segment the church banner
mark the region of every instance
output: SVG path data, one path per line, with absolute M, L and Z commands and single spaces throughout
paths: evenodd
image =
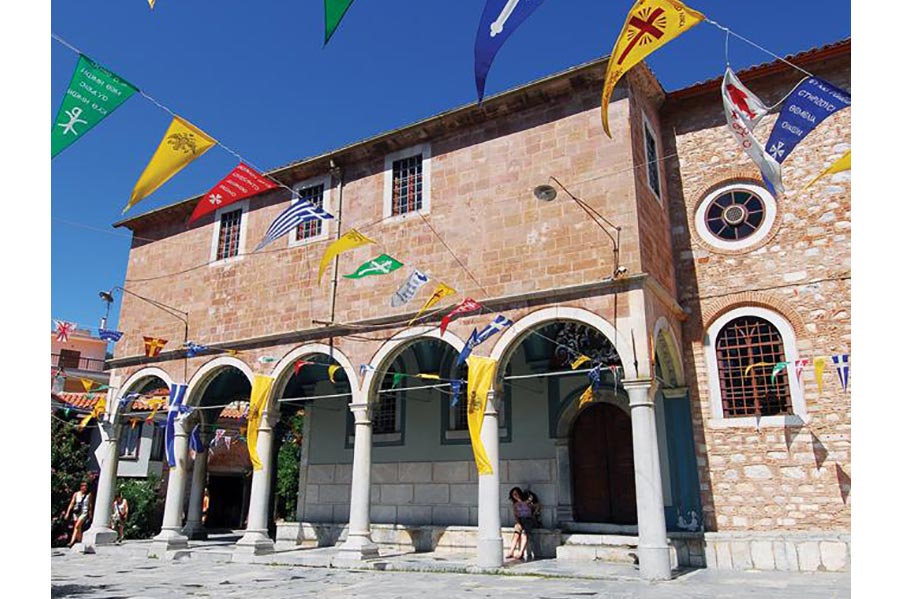
M 450 323 L 452 318 L 461 314 L 481 310 L 483 306 L 476 301 L 469 297 L 467 297 L 448 314 L 443 317 L 440 326 L 440 336 L 442 336 Z
M 251 391 L 250 400 L 248 408 L 247 439 L 248 452 L 254 470 L 261 470 L 263 466 L 259 458 L 256 447 L 257 443 L 258 431 L 264 407 L 274 381 L 273 377 L 262 375 L 255 375 Z
M 224 178 L 199 201 L 188 221 L 189 225 L 196 220 L 219 209 L 241 200 L 275 188 L 278 185 L 246 164 L 241 162 Z
M 426 284 L 429 280 L 429 276 L 418 270 L 414 270 L 396 292 L 391 296 L 390 305 L 395 308 L 409 303 L 422 286 Z
M 456 290 L 449 286 L 441 282 L 440 281 L 432 294 L 427 300 L 413 319 L 408 324 L 408 326 L 412 325 L 423 313 L 431 308 L 446 297 L 456 294 Z
M 467 415 L 468 425 L 474 457 L 479 475 L 493 474 L 493 469 L 480 436 L 489 391 L 492 387 L 497 367 L 497 360 L 489 358 L 472 356 L 468 360 L 468 394 Z
M 327 247 L 319 265 L 318 284 L 321 284 L 322 277 L 330 262 L 339 254 L 354 248 L 367 244 L 376 243 L 362 234 L 355 229 L 351 229 L 333 242 Z
M 367 276 L 388 274 L 402 267 L 403 263 L 386 254 L 382 254 L 376 258 L 369 260 L 358 267 L 355 272 L 347 275 L 343 275 L 344 278 L 353 279 L 359 279 Z
M 51 146 L 53 158 L 76 141 L 133 95 L 138 89 L 83 55 L 79 55 L 79 59 L 62 104 L 55 120 L 51 135 Z

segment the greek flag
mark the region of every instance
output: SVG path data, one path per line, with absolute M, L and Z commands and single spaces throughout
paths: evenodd
M 195 343 L 189 340 L 185 345 L 186 351 L 186 356 L 190 358 L 208 350 L 206 346 Z
M 170 388 L 167 417 L 165 431 L 165 445 L 167 461 L 170 467 L 176 467 L 176 459 L 174 447 L 174 440 L 175 432 L 174 428 L 175 420 L 179 413 L 183 412 L 183 403 L 187 386 L 186 384 L 173 384 Z
M 196 453 L 201 453 L 205 451 L 205 447 L 204 447 L 200 433 L 200 424 L 196 424 L 193 428 L 190 434 L 189 439 L 189 449 Z
M 837 369 L 837 372 L 844 392 L 847 391 L 849 376 L 849 372 L 850 368 L 849 363 L 849 354 L 840 354 L 838 355 L 833 355 L 832 360 Z
M 278 216 L 274 220 L 270 226 L 264 238 L 254 251 L 258 251 L 276 239 L 286 234 L 304 222 L 317 219 L 322 220 L 333 219 L 333 216 L 306 200 L 299 200 L 290 206 Z

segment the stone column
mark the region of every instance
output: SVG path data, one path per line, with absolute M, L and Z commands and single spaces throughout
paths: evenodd
M 669 546 L 667 542 L 660 464 L 652 388 L 653 381 L 649 379 L 624 381 L 623 385 L 629 396 L 632 426 L 639 538 L 638 552 L 640 577 L 650 580 L 666 580 L 672 578 Z
M 100 474 L 97 486 L 92 525 L 83 535 L 83 543 L 86 548 L 98 545 L 113 544 L 119 533 L 111 528 L 112 503 L 117 482 L 119 455 L 118 441 L 119 433 L 118 417 L 113 417 L 112 421 L 103 421 L 100 428 L 103 448 Z
M 174 438 L 173 442 L 175 461 L 175 466 L 171 466 L 169 470 L 168 481 L 161 532 L 155 537 L 148 555 L 150 556 L 165 557 L 167 551 L 187 549 L 187 537 L 181 535 L 184 499 L 187 482 L 188 436 L 188 430 L 187 415 L 181 415 L 174 420 Z
M 196 454 L 194 461 L 188 509 L 187 521 L 182 533 L 192 540 L 207 539 L 207 534 L 202 521 L 204 491 L 206 487 L 206 481 L 208 454 L 207 450 L 209 439 L 205 436 L 201 439 L 206 450 Z
M 554 440 L 557 468 L 557 493 L 558 497 L 557 508 L 557 517 L 556 522 L 551 523 L 552 527 L 562 527 L 564 523 L 572 523 L 573 517 L 571 479 L 569 446 L 570 438 L 558 438 Z
M 243 537 L 237 541 L 233 556 L 240 561 L 244 557 L 273 553 L 274 543 L 269 535 L 268 522 L 272 474 L 274 466 L 273 445 L 273 429 L 275 417 L 269 408 L 264 408 L 260 418 L 260 423 L 258 428 L 256 450 L 263 468 L 253 471 L 246 532 Z
M 378 547 L 372 542 L 370 528 L 370 490 L 372 439 L 372 425 L 368 403 L 353 403 L 349 406 L 353 413 L 355 421 L 355 431 L 351 489 L 350 513 L 347 540 L 340 546 L 336 561 L 356 561 L 379 556 Z
M 479 494 L 478 515 L 477 565 L 481 568 L 495 568 L 503 566 L 503 542 L 501 534 L 500 502 L 499 443 L 498 405 L 499 399 L 491 389 L 487 395 L 484 417 L 480 437 L 493 470 L 492 474 L 478 475 L 478 490 Z

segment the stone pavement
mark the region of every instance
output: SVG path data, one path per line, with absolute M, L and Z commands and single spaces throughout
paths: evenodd
M 52 549 L 51 566 L 52 597 L 94 598 L 257 597 L 271 598 L 294 597 L 326 592 L 331 597 L 359 597 L 369 599 L 430 596 L 437 599 L 457 595 L 470 599 L 493 597 L 540 599 L 589 598 L 658 599 L 677 598 L 760 599 L 763 593 L 770 599 L 822 599 L 851 597 L 849 573 L 732 572 L 701 569 L 684 572 L 672 581 L 655 583 L 640 581 L 632 567 L 548 560 L 506 565 L 499 574 L 467 574 L 467 559 L 428 554 L 400 555 L 368 563 L 370 571 L 289 564 L 293 554 L 306 553 L 309 565 L 319 559 L 327 564 L 330 554 L 327 550 L 282 551 L 255 564 L 233 563 L 219 559 L 229 546 L 212 544 L 177 561 L 144 558 L 147 543 L 131 542 L 119 547 L 98 547 L 96 555 L 82 555 L 63 549 Z

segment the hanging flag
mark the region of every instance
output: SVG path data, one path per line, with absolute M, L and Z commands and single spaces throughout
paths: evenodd
M 328 375 L 329 379 L 333 384 L 336 383 L 335 376 L 336 372 L 342 367 L 339 365 L 330 365 L 328 368 Z
M 230 449 L 233 437 L 229 435 L 224 435 L 223 438 L 223 443 L 225 444 L 227 452 L 231 450 Z
M 203 453 L 205 450 L 200 433 L 200 424 L 196 424 L 193 428 L 190 434 L 189 439 L 189 447 L 195 454 L 199 453 Z
M 81 382 L 84 388 L 86 393 L 91 391 L 91 389 L 94 385 L 94 381 L 92 381 L 89 379 L 84 378 L 80 378 L 80 382 Z
M 408 303 L 414 296 L 417 292 L 429 279 L 427 275 L 415 269 L 397 291 L 392 295 L 390 305 L 395 308 Z
M 263 466 L 259 458 L 256 446 L 259 426 L 265 404 L 274 380 L 272 377 L 261 375 L 256 375 L 252 387 L 249 406 L 247 429 L 247 437 L 248 451 L 254 470 L 261 470 Z
M 236 356 L 242 353 L 238 350 L 232 349 L 225 349 L 226 353 L 231 356 Z
M 145 422 L 152 423 L 155 417 L 157 412 L 164 406 L 165 400 L 161 399 L 153 399 L 146 401 L 147 405 L 151 410 L 150 414 L 146 417 Z
M 154 8 L 155 0 L 148 0 L 149 5 L 152 10 Z
M 504 328 L 511 326 L 513 321 L 500 314 L 495 317 L 493 321 L 487 325 L 477 334 L 476 341 L 476 346 L 484 342 L 490 337 L 496 333 L 500 332 Z
M 98 335 L 100 339 L 107 341 L 114 342 L 114 343 L 119 341 L 123 335 L 123 333 L 119 331 L 112 330 L 100 328 L 98 331 Z
M 313 362 L 304 360 L 298 360 L 293 367 L 294 375 L 297 376 L 303 366 L 308 365 L 314 364 Z
M 441 282 L 440 281 L 432 294 L 427 300 L 413 319 L 407 324 L 410 326 L 426 311 L 438 303 L 446 297 L 456 294 L 456 290 L 449 286 Z
M 815 77 L 809 77 L 798 85 L 785 101 L 768 139 L 766 146 L 768 153 L 781 165 L 792 151 L 807 135 L 832 114 L 850 106 L 851 99 L 849 94 L 826 81 Z
M 622 76 L 651 53 L 705 19 L 704 15 L 687 7 L 677 0 L 638 0 L 632 7 L 608 60 L 602 98 L 602 114 L 604 131 L 611 137 L 608 120 L 608 105 L 615 86 Z
M 439 376 L 440 375 L 435 374 L 425 373 L 421 373 L 415 376 L 420 379 L 431 380 L 441 380 Z
M 809 182 L 803 189 L 803 191 L 807 189 L 816 182 L 828 174 L 833 174 L 844 171 L 851 170 L 851 150 L 848 150 L 843 156 L 838 159 L 816 177 Z
M 454 379 L 450 383 L 452 394 L 450 405 L 453 407 L 459 403 L 461 387 L 463 381 L 459 379 Z
M 472 350 L 477 345 L 478 331 L 474 328 L 470 336 L 466 342 L 457 359 L 456 366 L 459 369 L 467 360 Z
M 119 412 L 124 412 L 128 406 L 129 403 L 132 402 L 140 397 L 139 393 L 132 392 L 120 398 L 118 402 L 118 408 Z
M 51 148 L 53 158 L 76 141 L 122 104 L 136 92 L 136 88 L 82 54 L 80 56 L 62 104 L 57 114 L 51 134 Z
M 468 426 L 477 469 L 479 475 L 492 474 L 493 470 L 484 446 L 480 437 L 488 393 L 493 385 L 498 361 L 490 358 L 472 356 L 468 360 L 468 397 L 467 414 Z
M 83 431 L 91 419 L 96 419 L 99 421 L 106 409 L 105 397 L 101 397 L 95 404 L 90 413 L 87 414 L 80 422 L 77 428 L 78 432 Z
M 331 37 L 349 8 L 353 0 L 325 0 L 325 40 L 324 45 L 328 43 Z
M 223 443 L 223 438 L 225 435 L 226 431 L 225 429 L 217 428 L 214 432 L 214 438 L 209 447 L 217 446 Z
M 264 364 L 276 362 L 277 360 L 275 357 L 271 356 L 261 356 L 258 358 L 258 362 Z
M 748 377 L 751 370 L 758 367 L 763 367 L 774 366 L 774 363 L 769 362 L 765 362 L 761 361 L 763 362 L 758 362 L 750 364 L 744 371 L 744 377 Z
M 601 364 L 591 369 L 587 374 L 590 381 L 591 385 L 594 389 L 600 389 L 601 385 Z
M 775 384 L 777 375 L 788 367 L 789 362 L 777 362 L 774 366 L 771 375 L 771 382 Z
M 590 384 L 580 396 L 578 400 L 578 404 L 577 409 L 581 409 L 585 404 L 590 403 L 594 400 L 594 395 L 593 386 Z
M 575 359 L 571 364 L 571 369 L 574 370 L 586 362 L 590 360 L 589 356 L 581 355 Z
M 767 112 L 767 108 L 762 101 L 743 85 L 728 66 L 722 82 L 722 96 L 727 126 L 733 136 L 747 154 L 760 170 L 768 186 L 779 194 L 783 193 L 781 166 L 774 158 L 765 152 L 763 147 L 753 134 L 753 130 Z
M 343 275 L 344 278 L 353 279 L 359 279 L 371 275 L 383 275 L 388 274 L 402 267 L 403 264 L 385 253 L 378 257 L 361 264 L 354 273 L 347 275 Z
M 823 356 L 819 356 L 814 358 L 814 363 L 813 361 L 815 378 L 818 386 L 819 393 L 823 392 L 823 375 L 826 365 L 827 361 L 827 357 Z
M 529 17 L 542 2 L 542 0 L 487 0 L 477 32 L 475 47 L 475 75 L 478 99 L 481 104 L 484 95 L 485 85 L 488 72 L 497 53 L 505 42 L 525 19 Z
M 164 339 L 144 336 L 144 345 L 145 355 L 148 357 L 155 357 L 159 355 L 161 351 L 168 341 Z
M 191 358 L 196 356 L 199 354 L 207 351 L 208 347 L 189 341 L 185 344 L 186 352 L 186 357 Z
M 798 381 L 801 382 L 801 375 L 804 368 L 808 366 L 809 362 L 809 359 L 805 358 L 803 359 L 799 359 L 794 362 L 795 372 Z
M 366 244 L 372 244 L 376 242 L 359 233 L 354 228 L 334 241 L 327 247 L 319 266 L 318 284 L 321 284 L 322 277 L 326 269 L 333 258 L 341 253 Z
M 363 378 L 367 372 L 375 372 L 374 366 L 370 364 L 361 364 L 359 368 L 359 373 L 361 378 Z
M 197 204 L 188 221 L 189 225 L 196 220 L 208 214 L 241 200 L 278 187 L 278 185 L 243 162 L 241 162 L 224 178 L 205 195 Z
M 393 389 L 398 387 L 402 381 L 405 376 L 404 374 L 400 373 L 393 373 L 392 381 L 392 385 L 391 386 Z
M 56 325 L 57 333 L 56 340 L 65 343 L 69 341 L 69 335 L 74 332 L 77 326 L 76 323 L 56 320 Z
M 263 239 L 254 250 L 258 251 L 273 241 L 295 229 L 304 222 L 315 220 L 329 220 L 334 218 L 331 214 L 307 200 L 298 199 L 273 220 Z
M 844 392 L 846 392 L 848 385 L 850 368 L 849 361 L 849 354 L 841 354 L 839 355 L 833 355 L 832 360 L 837 369 L 838 375 Z
M 621 367 L 616 365 L 611 365 L 607 367 L 611 373 L 613 377 L 614 381 L 614 386 L 615 390 L 617 389 L 620 377 L 621 371 Z
M 459 304 L 448 314 L 443 317 L 440 326 L 440 336 L 443 336 L 452 318 L 458 315 L 483 309 L 483 306 L 471 298 L 466 298 Z
M 159 145 L 135 186 L 123 214 L 138 202 L 150 195 L 188 164 L 208 151 L 216 142 L 204 132 L 182 118 L 175 115 Z
M 170 388 L 166 423 L 165 428 L 165 449 L 168 463 L 170 467 L 176 467 L 176 458 L 174 446 L 174 442 L 175 432 L 174 427 L 176 418 L 179 414 L 184 413 L 182 409 L 187 385 L 185 384 L 173 384 Z

